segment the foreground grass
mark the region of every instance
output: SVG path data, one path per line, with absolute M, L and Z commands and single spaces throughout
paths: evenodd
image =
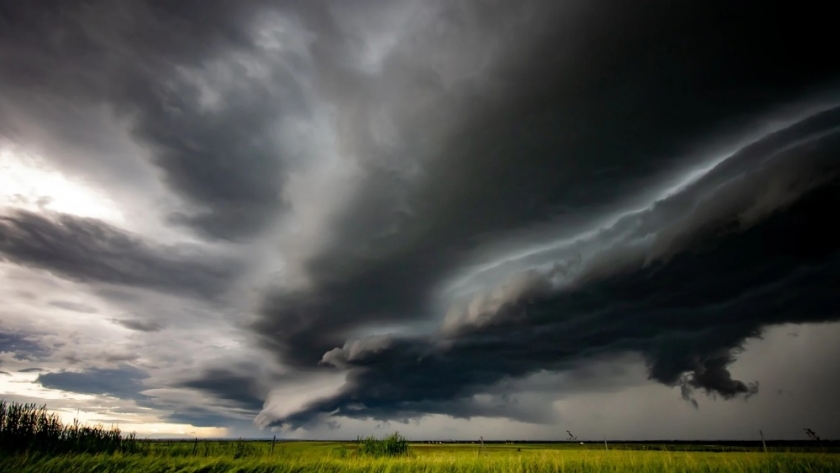
M 602 449 L 598 443 L 512 444 L 413 444 L 410 448 L 406 439 L 396 433 L 383 439 L 369 438 L 350 443 L 332 442 L 200 441 L 140 441 L 133 435 L 123 436 L 119 429 L 83 425 L 78 422 L 66 425 L 43 406 L 0 402 L 0 472 L 41 473 L 110 472 L 171 473 L 366 472 L 398 473 L 403 472 L 528 472 L 676 472 L 772 472 L 784 473 L 840 471 L 840 457 L 837 446 L 818 444 L 805 447 L 806 452 L 780 451 L 758 452 L 748 446 L 665 444 L 638 445 L 614 443 L 611 450 Z
M 384 473 L 415 472 L 526 472 L 530 473 L 549 472 L 706 472 L 755 472 L 786 473 L 840 471 L 840 456 L 833 454 L 807 453 L 740 453 L 607 451 L 529 449 L 518 452 L 513 449 L 494 451 L 479 456 L 476 451 L 417 448 L 411 456 L 398 458 L 336 457 L 329 453 L 328 444 L 312 451 L 280 452 L 274 456 L 233 459 L 229 457 L 179 457 L 136 455 L 110 455 L 14 456 L 0 457 L 0 471 L 27 473 L 135 472 L 150 473 L 220 473 L 317 472 L 321 473 L 380 472 Z

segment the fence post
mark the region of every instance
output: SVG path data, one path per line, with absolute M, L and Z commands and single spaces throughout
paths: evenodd
M 198 440 L 199 439 L 195 438 L 193 451 L 192 454 L 194 456 L 196 456 L 197 446 Z
M 273 455 L 273 452 L 276 440 L 276 435 L 274 435 L 271 446 L 270 451 L 270 455 Z

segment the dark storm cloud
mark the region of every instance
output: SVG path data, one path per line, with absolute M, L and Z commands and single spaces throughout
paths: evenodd
M 839 109 L 816 114 L 744 148 L 696 182 L 665 198 L 666 180 L 751 133 L 802 114 L 771 115 L 786 107 L 834 91 L 840 80 L 840 62 L 834 61 L 833 15 L 820 9 L 753 2 L 592 1 L 378 2 L 155 2 L 98 0 L 46 8 L 29 2 L 0 8 L 0 135 L 27 138 L 14 127 L 36 122 L 50 133 L 98 147 L 85 123 L 85 109 L 102 105 L 124 120 L 167 184 L 188 206 L 172 210 L 167 220 L 213 238 L 241 240 L 278 224 L 277 247 L 284 266 L 275 289 L 265 296 L 253 329 L 263 345 L 288 366 L 304 370 L 327 364 L 347 373 L 340 392 L 276 419 L 276 423 L 300 427 L 327 415 L 400 420 L 436 413 L 459 417 L 511 417 L 531 423 L 554 420 L 534 409 L 513 405 L 498 384 L 541 372 L 572 373 L 594 359 L 634 352 L 646 359 L 651 379 L 680 388 L 690 402 L 698 389 L 725 398 L 752 396 L 759 386 L 733 377 L 728 369 L 746 340 L 772 324 L 836 320 L 837 230 L 827 223 L 838 204 Z M 212 297 L 226 288 L 233 272 L 214 259 L 157 246 L 95 220 L 17 213 L 0 219 L 0 259 L 40 267 L 73 280 L 126 285 Z M 247 368 L 208 370 L 178 385 L 216 398 L 220 408 L 260 411 L 267 389 Z M 138 397 L 143 373 L 122 370 L 50 373 L 38 378 L 47 385 Z M 353 339 L 380 323 L 441 323 L 438 332 Z M 173 413 L 172 420 L 222 422 L 210 410 L 195 408 Z M 122 319 L 114 322 L 133 330 L 154 331 L 154 324 Z M 452 280 L 466 280 L 466 295 L 447 293 Z M 295 134 L 295 126 L 314 129 L 308 142 Z M 575 243 L 534 250 L 548 239 Z M 282 36 L 264 38 L 263 26 L 273 26 Z
M 27 368 L 19 370 L 18 371 L 18 372 L 23 373 L 27 373 L 40 372 L 45 371 L 41 368 Z
M 800 55 L 778 55 L 779 50 L 816 49 L 815 57 L 829 57 L 827 28 L 810 27 L 801 35 L 781 35 L 790 25 L 823 20 L 779 6 L 762 5 L 760 18 L 751 4 L 663 2 L 567 2 L 557 8 L 525 2 L 515 7 L 489 2 L 462 7 L 442 7 L 433 34 L 416 33 L 416 41 L 395 50 L 383 63 L 381 73 L 362 86 L 343 120 L 349 151 L 364 157 L 365 183 L 327 230 L 336 238 L 303 264 L 308 283 L 303 290 L 280 288 L 266 300 L 255 332 L 287 363 L 313 366 L 325 351 L 342 344 L 352 331 L 384 322 L 415 321 L 434 312 L 430 299 L 437 287 L 485 243 L 540 225 L 576 228 L 596 214 L 614 211 L 621 201 L 650 189 L 667 170 L 691 164 L 684 157 L 724 133 L 742 134 L 760 115 L 836 83 L 840 67 Z M 474 43 L 476 52 L 492 37 L 508 38 L 517 48 L 502 52 L 481 70 L 480 79 L 466 78 L 448 85 L 428 54 L 430 50 L 449 51 Z M 376 137 L 377 115 L 383 108 L 389 113 L 385 119 L 396 144 Z M 398 165 L 384 166 L 382 156 L 403 156 Z M 343 38 L 326 37 L 317 44 L 324 49 Z M 334 81 L 353 76 L 338 66 Z M 471 60 L 468 54 L 447 58 L 453 62 Z
M 171 411 L 166 417 L 166 421 L 190 424 L 196 426 L 209 427 L 213 426 L 247 430 L 253 429 L 253 420 L 262 408 L 266 392 L 262 387 L 266 381 L 255 374 L 255 366 L 242 364 L 213 368 L 208 368 L 196 373 L 192 373 L 167 383 L 167 386 L 189 394 L 189 402 L 169 403 L 159 397 L 149 402 L 155 408 Z
M 90 369 L 79 372 L 63 371 L 38 375 L 36 382 L 46 388 L 61 390 L 84 394 L 106 395 L 123 399 L 132 399 L 139 400 L 147 398 L 140 392 L 148 388 L 143 385 L 143 380 L 149 377 L 144 370 L 129 366 L 123 366 L 116 369 Z
M 836 230 L 824 220 L 840 202 L 840 109 L 835 108 L 813 115 L 744 148 L 715 167 L 703 177 L 642 211 L 630 213 L 573 246 L 535 253 L 533 266 L 584 253 L 583 261 L 561 268 L 569 283 L 555 290 L 554 275 L 559 270 L 517 272 L 515 265 L 505 270 L 514 277 L 487 297 L 477 297 L 465 311 L 451 310 L 439 334 L 426 338 L 379 337 L 348 342 L 326 353 L 321 361 L 349 371 L 348 382 L 341 393 L 279 420 L 281 424 L 304 426 L 322 414 L 381 419 L 413 417 L 434 412 L 458 417 L 502 415 L 516 417 L 514 410 L 485 408 L 471 399 L 507 377 L 521 377 L 542 369 L 568 371 L 596 356 L 628 352 L 642 353 L 647 360 L 651 379 L 681 388 L 685 398 L 693 402 L 693 390 L 699 389 L 724 398 L 754 395 L 759 385 L 734 379 L 728 370 L 745 340 L 759 335 L 763 327 L 776 324 L 829 321 L 838 319 L 834 293 L 840 261 Z
M 838 175 L 836 154 L 840 138 L 840 107 L 835 107 L 812 115 L 776 132 L 766 134 L 763 138 L 726 157 L 694 181 L 668 190 L 668 197 L 660 199 L 642 210 L 626 212 L 611 222 L 574 239 L 561 239 L 550 244 L 537 245 L 518 255 L 506 256 L 475 271 L 465 279 L 494 279 L 494 274 L 509 275 L 526 268 L 545 267 L 547 263 L 555 262 L 549 275 L 586 280 L 645 265 L 657 260 L 665 260 L 685 247 L 714 235 L 722 222 L 729 222 L 732 231 L 743 231 L 774 212 L 787 207 L 803 195 L 826 184 Z M 520 291 L 539 289 L 540 280 L 531 282 L 519 281 Z
M 264 393 L 260 392 L 257 381 L 254 377 L 235 370 L 224 368 L 208 369 L 195 378 L 180 382 L 177 387 L 194 389 L 208 394 L 219 400 L 231 402 L 237 407 L 249 410 L 256 414 L 263 406 Z
M 732 378 L 727 368 L 746 339 L 759 335 L 762 327 L 778 324 L 833 321 L 839 319 L 835 288 L 840 270 L 840 230 L 824 220 L 840 202 L 840 179 L 830 184 L 810 194 L 786 210 L 741 233 L 727 235 L 726 222 L 720 222 L 720 233 L 700 246 L 662 262 L 528 300 L 513 300 L 499 309 L 491 323 L 469 327 L 450 337 L 362 340 L 325 354 L 324 361 L 348 370 L 348 382 L 337 396 L 315 402 L 278 422 L 295 426 L 307 425 L 320 414 L 383 419 L 438 413 L 461 416 L 494 414 L 477 412 L 469 400 L 475 393 L 492 392 L 494 384 L 507 377 L 520 377 L 542 369 L 560 372 L 599 355 L 637 351 L 647 359 L 651 378 L 671 386 L 685 386 L 684 395 L 690 399 L 695 388 L 726 397 L 753 394 L 758 387 Z M 462 409 L 450 410 L 460 400 Z
M 76 281 L 133 286 L 211 298 L 219 295 L 234 276 L 233 263 L 215 258 L 210 254 L 187 247 L 167 247 L 157 246 L 99 220 L 65 215 L 46 216 L 24 211 L 17 211 L 7 216 L 0 216 L 0 260 L 17 264 L 42 268 L 62 277 Z
M 126 328 L 133 330 L 144 332 L 156 332 L 160 331 L 164 328 L 163 324 L 156 322 L 137 319 L 113 319 L 113 322 Z
M 46 347 L 36 341 L 31 340 L 33 337 L 28 335 L 2 331 L 0 331 L 0 352 L 12 352 L 16 359 L 30 361 L 39 359 L 49 354 L 50 350 Z
M 105 104 L 120 115 L 130 118 L 135 136 L 151 149 L 154 162 L 163 172 L 164 182 L 196 208 L 188 213 L 178 212 L 170 216 L 173 222 L 190 225 L 206 235 L 231 239 L 252 235 L 276 215 L 282 174 L 279 153 L 274 143 L 277 118 L 300 108 L 295 89 L 296 80 L 290 70 L 273 63 L 271 53 L 259 55 L 251 24 L 257 7 L 264 2 L 181 2 L 102 1 L 65 3 L 53 7 L 24 3 L 6 6 L 0 15 L 0 68 L 5 72 L 0 79 L 0 99 L 6 98 L 10 114 L 17 110 L 44 125 L 54 127 L 53 134 L 73 140 L 91 134 L 79 126 L 85 117 L 62 117 L 62 110 L 75 110 L 71 104 Z M 12 122 L 0 112 L 0 132 L 15 137 L 16 131 L 2 126 Z M 269 77 L 254 77 L 251 68 L 267 68 Z

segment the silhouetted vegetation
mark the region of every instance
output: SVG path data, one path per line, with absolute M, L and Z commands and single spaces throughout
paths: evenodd
M 107 429 L 101 425 L 90 426 L 82 425 L 76 420 L 70 425 L 63 424 L 57 415 L 47 411 L 46 406 L 0 401 L 0 452 L 9 454 L 16 453 L 31 452 L 59 454 L 64 453 L 112 453 L 116 452 L 133 453 L 139 450 L 139 444 L 134 434 L 123 436 L 119 428 L 114 427 Z

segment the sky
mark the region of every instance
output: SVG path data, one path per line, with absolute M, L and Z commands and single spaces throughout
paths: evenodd
M 65 419 L 116 425 L 145 437 L 257 437 L 341 439 L 399 431 L 411 439 L 566 439 L 568 429 L 581 439 L 759 439 L 805 439 L 804 427 L 826 438 L 840 438 L 840 225 L 840 72 L 829 6 L 808 2 L 407 0 L 340 1 L 100 0 L 49 3 L 0 1 L 0 399 L 46 404 Z

